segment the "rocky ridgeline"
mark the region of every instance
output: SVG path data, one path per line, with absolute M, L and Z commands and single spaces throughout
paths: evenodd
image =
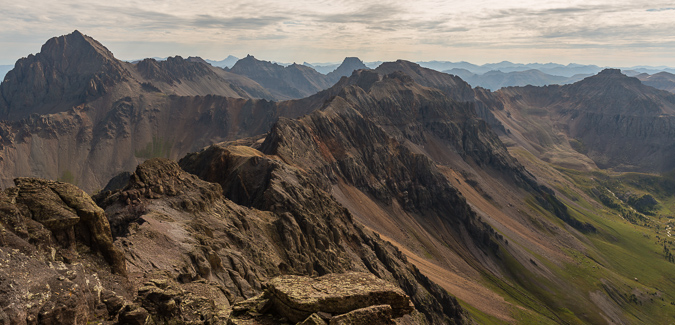
M 185 321 L 200 317 L 222 321 L 234 304 L 261 294 L 268 280 L 283 274 L 315 276 L 352 271 L 367 272 L 402 287 L 418 308 L 412 315 L 427 323 L 463 322 L 465 315 L 455 300 L 411 265 L 399 251 L 355 224 L 348 211 L 322 190 L 312 185 L 302 171 L 250 148 L 214 146 L 202 152 L 187 157 L 180 162 L 185 169 L 196 168 L 223 178 L 222 185 L 206 182 L 181 170 L 175 162 L 159 159 L 145 161 L 129 178 L 128 184 L 122 189 L 101 194 L 96 197 L 109 216 L 116 242 L 125 252 L 131 281 L 138 291 L 132 315 L 149 315 L 155 319 L 181 319 Z M 195 309 L 188 302 L 201 299 L 220 301 L 219 308 Z M 226 198 L 233 193 L 240 193 L 241 197 L 233 197 L 234 202 Z
M 107 321 L 127 324 L 186 323 L 240 323 L 241 318 L 260 316 L 246 308 L 261 295 L 275 306 L 270 312 L 273 319 L 294 323 L 310 318 L 333 324 L 357 324 L 366 319 L 390 324 L 395 319 L 406 324 L 464 322 L 466 316 L 456 301 L 407 262 L 401 252 L 355 224 L 347 211 L 320 189 L 311 186 L 300 171 L 250 148 L 222 147 L 212 150 L 226 155 L 211 155 L 213 167 L 222 162 L 230 166 L 267 166 L 268 184 L 257 194 L 269 200 L 252 200 L 261 210 L 237 204 L 227 199 L 220 185 L 206 182 L 181 170 L 176 163 L 165 159 L 151 159 L 140 165 L 122 188 L 102 193 L 95 198 L 105 211 L 95 205 L 91 198 L 73 185 L 36 179 L 17 179 L 16 186 L 0 194 L 0 268 L 1 276 L 0 319 L 13 324 Z M 260 174 L 241 173 L 235 177 L 245 185 Z M 205 152 L 181 162 L 187 166 L 189 161 L 206 163 Z M 283 274 L 305 275 L 291 277 Z
M 170 84 L 177 83 L 181 83 L 181 80 L 194 80 L 201 77 L 206 76 L 218 78 L 214 71 L 210 69 L 208 65 L 201 62 L 193 62 L 186 60 L 179 56 L 174 57 L 170 57 L 163 61 L 158 61 L 149 58 L 141 61 L 136 64 L 137 69 L 146 80 L 159 81 Z

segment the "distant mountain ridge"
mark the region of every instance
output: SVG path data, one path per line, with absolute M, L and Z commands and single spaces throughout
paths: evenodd
M 228 57 L 222 60 L 217 61 L 215 60 L 210 60 L 206 59 L 205 61 L 213 66 L 224 68 L 231 68 L 240 59 L 236 57 L 231 55 L 228 55 Z
M 668 91 L 675 94 L 675 74 L 664 71 L 657 73 L 651 75 L 644 73 L 636 75 L 635 77 L 641 80 L 643 84 L 659 89 Z
M 454 69 L 465 69 L 475 74 L 484 74 L 491 71 L 500 71 L 505 73 L 523 71 L 535 69 L 547 74 L 558 76 L 571 77 L 578 74 L 595 74 L 603 69 L 595 65 L 583 65 L 571 63 L 567 65 L 552 63 L 540 64 L 542 63 L 532 63 L 528 64 L 514 63 L 508 61 L 504 61 L 497 63 L 490 63 L 482 65 L 478 65 L 466 62 L 432 61 L 418 62 L 421 66 L 433 69 L 438 71 L 442 71 Z
M 248 56 L 238 61 L 229 71 L 233 73 L 246 76 L 259 83 L 269 90 L 277 97 L 281 99 L 290 99 L 306 97 L 331 86 L 326 76 L 309 67 L 297 64 L 294 64 L 287 67 L 268 61 L 259 60 L 249 54 Z
M 522 71 L 503 72 L 495 70 L 482 74 L 475 74 L 468 70 L 464 69 L 454 68 L 454 69 L 443 71 L 445 73 L 456 75 L 466 81 L 474 87 L 482 87 L 494 91 L 504 87 L 533 85 L 531 86 L 543 86 L 553 84 L 567 84 L 576 82 L 591 75 L 577 75 L 570 77 L 557 76 L 544 73 L 537 69 L 533 69 Z
M 327 76 L 331 83 L 335 83 L 342 77 L 347 77 L 351 75 L 353 71 L 358 70 L 365 69 L 369 69 L 359 58 L 355 57 L 347 57 L 335 70 L 327 74 Z
M 351 75 L 354 70 L 369 69 L 361 60 L 355 57 L 347 57 L 337 68 L 325 75 L 317 71 L 310 66 L 306 65 L 293 64 L 286 67 L 278 64 L 267 61 L 259 60 L 250 55 L 245 58 L 238 61 L 229 71 L 237 74 L 244 75 L 258 82 L 274 93 L 278 98 L 285 99 L 296 99 L 306 97 L 328 88 L 334 84 L 342 77 Z
M 566 77 L 570 78 L 576 75 L 594 75 L 606 68 L 619 68 L 623 70 L 633 70 L 639 73 L 644 73 L 653 74 L 662 71 L 675 73 L 675 68 L 664 66 L 646 66 L 624 67 L 600 67 L 596 65 L 587 65 L 572 63 L 566 65 L 555 63 L 530 63 L 526 64 L 504 61 L 497 63 L 490 63 L 478 65 L 463 61 L 459 62 L 441 61 L 422 61 L 417 63 L 424 67 L 433 69 L 439 71 L 445 71 L 455 69 L 462 69 L 467 70 L 474 74 L 482 75 L 491 71 L 500 71 L 504 73 L 524 71 L 535 69 L 549 75 Z

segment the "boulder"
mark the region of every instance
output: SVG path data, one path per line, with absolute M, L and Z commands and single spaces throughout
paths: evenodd
M 330 274 L 316 278 L 289 275 L 281 276 L 271 280 L 269 284 L 269 290 L 274 310 L 278 313 L 291 321 L 298 322 L 302 321 L 314 313 L 321 312 L 337 315 L 344 314 L 366 307 L 382 305 L 389 305 L 392 317 L 400 317 L 413 311 L 414 306 L 407 295 L 399 288 L 369 273 L 353 272 L 339 274 Z
M 111 266 L 113 272 L 124 275 L 127 271 L 123 253 L 113 245 L 113 241 L 109 223 L 104 211 L 96 205 L 89 195 L 74 185 L 66 183 L 34 178 L 15 178 L 16 189 L 8 189 L 9 196 L 14 197 L 19 210 L 23 212 L 28 217 L 40 223 L 49 230 L 59 243 L 67 250 L 74 247 L 76 240 L 88 245 L 93 251 L 99 251 Z

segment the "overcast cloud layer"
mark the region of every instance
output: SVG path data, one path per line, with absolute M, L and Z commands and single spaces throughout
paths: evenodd
M 596 64 L 602 66 L 675 65 L 675 7 L 671 1 L 476 1 L 405 1 L 399 0 L 374 2 L 347 0 L 314 1 L 222 0 L 214 1 L 154 0 L 85 1 L 71 0 L 34 0 L 30 1 L 0 0 L 0 64 L 11 64 L 20 57 L 39 52 L 40 47 L 48 38 L 69 33 L 76 29 L 102 42 L 120 59 L 195 55 L 210 59 L 221 59 L 230 54 L 240 57 L 250 54 L 262 59 L 286 62 L 336 62 L 347 56 L 357 56 L 367 61 L 405 59 L 415 61 L 431 60 L 466 61 L 478 64 L 506 60 L 517 62 L 547 62 Z

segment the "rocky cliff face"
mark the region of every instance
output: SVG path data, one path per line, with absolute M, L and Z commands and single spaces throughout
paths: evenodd
M 168 157 L 176 159 L 188 152 L 197 150 L 214 142 L 248 136 L 265 132 L 276 118 L 275 104 L 262 100 L 249 100 L 211 96 L 201 97 L 179 97 L 145 92 L 142 99 L 127 97 L 114 102 L 107 112 L 100 112 L 96 102 L 53 115 L 35 116 L 25 120 L 5 123 L 1 126 L 2 132 L 0 163 L 3 167 L 1 174 L 4 186 L 10 185 L 13 177 L 38 175 L 79 184 L 86 190 L 91 192 L 104 187 L 108 179 L 123 171 L 133 170 L 143 160 L 155 157 Z
M 203 178 L 221 184 L 224 195 L 237 203 L 264 211 L 270 211 L 281 216 L 278 232 L 282 231 L 281 244 L 289 249 L 288 258 L 281 267 L 283 273 L 306 272 L 321 274 L 339 272 L 346 270 L 360 270 L 362 266 L 379 277 L 395 282 L 405 290 L 417 307 L 434 324 L 444 317 L 458 318 L 459 306 L 436 285 L 426 279 L 397 252 L 389 252 L 380 240 L 359 227 L 355 227 L 352 215 L 316 183 L 314 176 L 263 154 L 254 149 L 243 147 L 226 147 L 214 146 L 199 153 L 187 156 L 179 162 L 183 168 Z M 361 257 L 361 262 L 346 262 L 355 253 Z M 436 313 L 448 314 L 437 319 Z M 302 235 L 296 239 L 299 230 Z M 332 252 L 338 255 L 331 258 Z M 293 216 L 290 220 L 284 219 Z

